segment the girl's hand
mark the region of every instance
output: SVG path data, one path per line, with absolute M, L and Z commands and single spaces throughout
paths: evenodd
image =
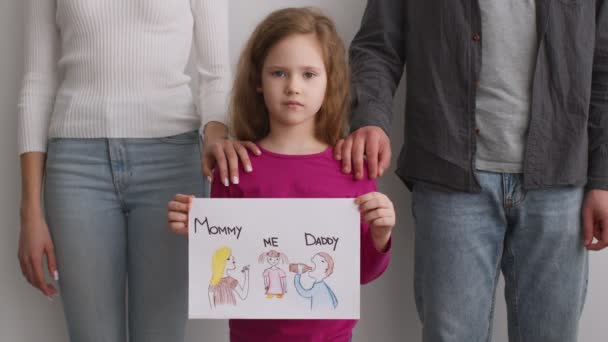
M 364 214 L 363 219 L 364 221 L 369 223 L 370 227 L 370 233 L 375 246 L 378 251 L 384 251 L 391 236 L 393 228 L 395 224 L 395 213 L 393 204 L 387 196 L 378 192 L 372 192 L 356 198 L 355 202 L 359 207 L 359 211 Z
M 253 142 L 245 141 L 239 141 L 228 139 L 226 129 L 223 124 L 216 122 L 209 122 L 205 128 L 205 137 L 203 147 L 203 173 L 212 184 L 213 170 L 216 166 L 219 170 L 219 176 L 222 184 L 229 187 L 229 183 L 238 184 L 239 180 L 239 158 L 246 172 L 252 172 L 252 166 L 247 151 L 248 150 L 259 156 L 262 152 Z
M 192 200 L 195 196 L 189 195 L 177 194 L 172 201 L 169 202 L 168 207 L 168 217 L 169 227 L 171 231 L 177 234 L 182 235 L 188 235 L 188 214 Z
M 18 256 L 20 263 L 22 273 L 30 284 L 34 287 L 40 290 L 43 294 L 51 299 L 57 295 L 57 291 L 53 285 L 46 282 L 43 269 L 43 256 L 46 255 L 48 271 L 58 281 L 58 275 L 54 250 L 54 246 L 50 235 L 48 227 L 42 215 L 23 215 L 22 218 Z

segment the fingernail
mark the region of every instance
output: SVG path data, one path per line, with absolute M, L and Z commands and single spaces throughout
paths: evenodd
M 254 153 L 259 156 L 260 154 L 261 156 L 261 151 L 259 150 L 258 150 Z
M 379 172 L 379 176 L 383 176 L 382 175 L 384 171 L 382 168 L 380 168 L 378 174 Z
M 56 269 L 53 273 L 53 277 L 55 281 L 59 281 L 59 274 L 57 270 Z
M 246 166 L 246 171 L 248 172 L 252 172 L 252 167 L 249 165 Z
M 233 184 L 239 184 L 239 178 L 236 176 L 235 175 L 232 179 Z
M 55 301 L 53 300 L 55 299 L 51 296 L 47 296 L 48 300 L 51 302 Z
M 229 182 L 227 176 L 225 179 L 224 177 L 223 184 L 227 187 L 229 186 Z
M 211 176 L 207 176 L 207 179 L 209 183 L 212 183 L 212 177 Z

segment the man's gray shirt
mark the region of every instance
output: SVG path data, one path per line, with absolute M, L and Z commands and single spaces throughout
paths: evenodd
M 476 125 L 480 132 L 477 140 L 476 169 L 486 171 L 506 173 L 521 173 L 523 169 L 524 150 L 530 113 L 532 79 L 537 51 L 536 17 L 535 0 L 479 0 L 483 38 L 482 43 L 482 60 L 480 74 L 480 83 L 476 95 Z
M 407 90 L 405 143 L 399 157 L 397 174 L 409 184 L 421 181 L 460 191 L 477 192 L 480 188 L 475 176 L 474 167 L 477 148 L 476 100 L 482 62 L 482 44 L 484 40 L 479 3 L 474 0 L 369 0 L 360 29 L 350 47 L 350 57 L 353 74 L 354 100 L 351 127 L 352 131 L 364 126 L 378 126 L 389 132 L 392 113 L 392 98 L 407 64 Z M 530 112 L 523 162 L 524 189 L 535 189 L 571 185 L 608 190 L 608 4 L 603 0 L 536 0 L 537 50 L 532 80 Z

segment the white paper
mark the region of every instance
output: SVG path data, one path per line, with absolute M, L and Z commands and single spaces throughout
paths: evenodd
M 360 305 L 360 215 L 353 199 L 194 199 L 189 217 L 189 318 L 309 319 L 359 319 Z M 215 265 L 216 273 L 214 278 L 211 265 Z M 296 288 L 297 282 L 302 287 Z

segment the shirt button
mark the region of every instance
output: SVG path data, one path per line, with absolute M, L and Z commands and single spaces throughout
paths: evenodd
M 481 135 L 480 134 L 480 129 L 479 128 L 475 128 L 475 130 L 474 131 L 477 136 Z
M 478 34 L 474 34 L 476 35 L 473 35 L 472 39 L 475 41 L 479 41 L 481 40 L 481 36 Z
M 475 88 L 479 88 L 480 84 L 480 81 L 478 80 L 474 82 L 474 84 Z

